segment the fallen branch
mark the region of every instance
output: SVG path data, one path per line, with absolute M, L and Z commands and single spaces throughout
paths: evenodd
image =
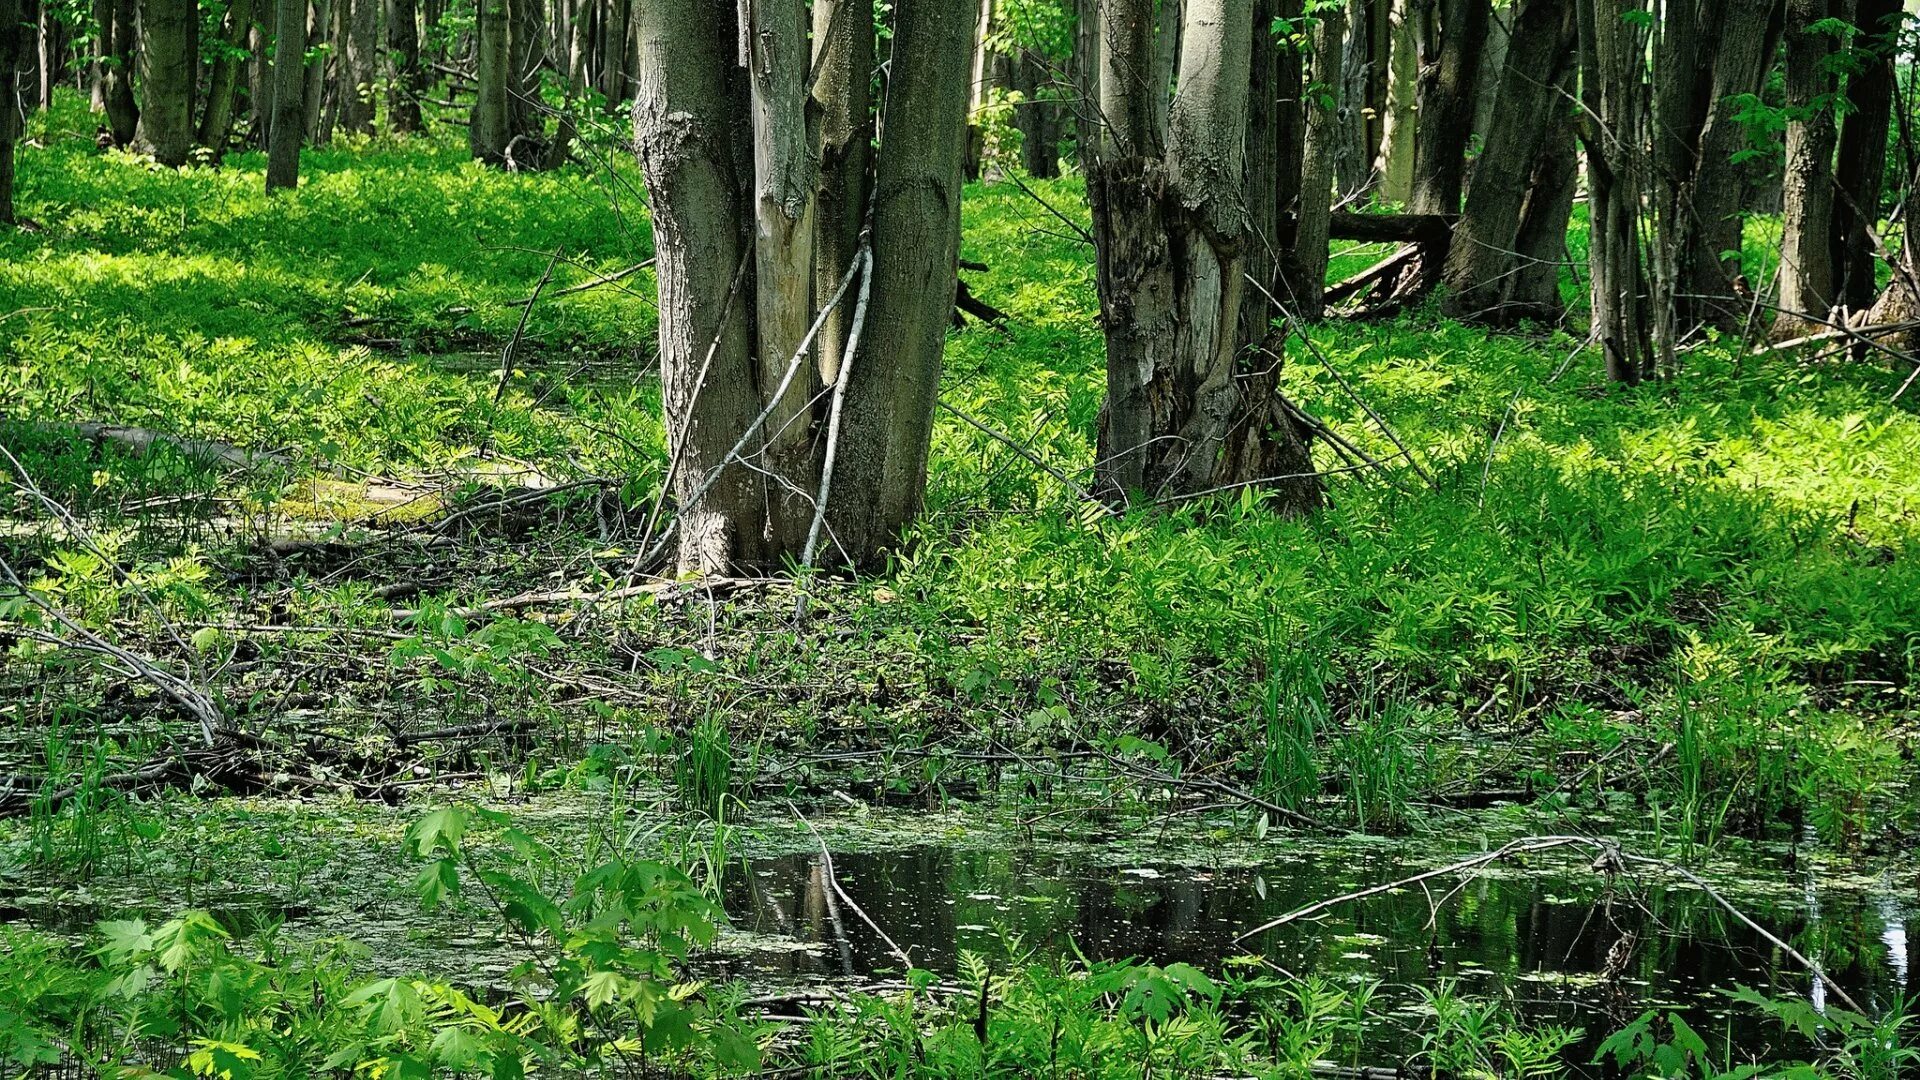
M 813 826 L 789 800 L 788 805 L 792 812 L 819 844 L 825 879 L 838 898 L 855 912 L 881 940 L 895 957 L 899 959 L 906 968 L 913 969 L 914 965 L 909 955 L 880 928 L 839 884 L 834 869 L 831 856 L 825 841 Z
M 272 467 L 283 468 L 292 465 L 292 459 L 283 454 L 269 451 L 251 450 L 221 441 L 178 436 L 145 428 L 92 422 L 70 423 L 26 423 L 19 426 L 49 434 L 66 434 L 98 446 L 106 442 L 125 447 L 137 455 L 143 455 L 160 446 L 171 449 L 192 460 L 244 470 Z

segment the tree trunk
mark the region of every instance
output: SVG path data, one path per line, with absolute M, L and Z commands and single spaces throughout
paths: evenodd
M 1381 180 L 1380 197 L 1389 202 L 1405 205 L 1412 200 L 1416 133 L 1415 112 L 1418 80 L 1417 29 L 1419 10 L 1426 5 L 1425 0 L 1392 0 L 1390 7 L 1390 46 L 1386 68 L 1383 135 L 1377 169 Z
M 1020 54 L 1011 58 L 1012 88 L 1020 93 L 1021 99 L 1014 109 L 1014 125 L 1021 134 L 1022 169 L 1030 176 L 1037 179 L 1050 179 L 1059 176 L 1059 104 L 1051 95 L 1050 82 L 1051 76 L 1044 57 L 1023 49 Z
M 1785 48 L 1787 128 L 1785 170 L 1783 180 L 1783 223 L 1779 290 L 1781 313 L 1772 330 L 1777 340 L 1799 336 L 1819 322 L 1824 322 L 1837 301 L 1832 250 L 1835 206 L 1833 157 L 1838 135 L 1832 98 L 1837 89 L 1831 68 L 1839 41 L 1815 25 L 1825 20 L 1847 18 L 1851 4 L 1834 0 L 1786 0 Z M 1792 312 L 1803 312 L 1809 319 L 1796 318 Z
M 813 11 L 814 66 L 821 72 L 811 91 L 819 111 L 822 145 L 813 276 L 815 309 L 823 309 L 856 257 L 869 206 L 869 170 L 873 132 L 870 71 L 874 68 L 875 38 L 869 0 L 816 0 Z M 851 322 L 852 306 L 842 303 L 830 311 L 820 333 L 816 352 L 820 384 L 831 386 L 838 376 Z
M 1252 372 L 1240 370 L 1246 245 L 1245 144 L 1252 57 L 1253 0 L 1187 0 L 1181 36 L 1177 88 L 1164 133 L 1155 130 L 1154 82 L 1138 76 L 1157 67 L 1140 25 L 1150 23 L 1151 3 L 1113 3 L 1107 10 L 1102 41 L 1109 55 L 1103 88 L 1109 147 L 1088 178 L 1097 242 L 1097 275 L 1106 333 L 1108 385 L 1097 452 L 1099 490 L 1112 501 L 1150 501 L 1255 483 L 1279 492 L 1283 507 L 1299 511 L 1319 503 L 1309 458 L 1268 380 L 1278 366 L 1272 356 L 1254 356 Z M 1164 145 L 1162 154 L 1140 152 Z
M 1278 86 L 1280 48 L 1268 28 L 1275 22 L 1278 0 L 1253 0 L 1253 32 L 1250 45 L 1249 86 L 1246 125 L 1246 154 L 1242 199 L 1247 212 L 1249 237 L 1245 254 L 1245 273 L 1259 286 L 1243 289 L 1240 317 L 1240 340 L 1260 342 L 1277 314 L 1272 302 L 1284 288 L 1279 276 L 1279 222 L 1280 126 L 1283 109 Z
M 1323 315 L 1336 150 L 1341 138 L 1338 105 L 1330 97 L 1342 83 L 1342 44 L 1346 33 L 1344 8 L 1336 6 L 1323 10 L 1312 34 L 1313 69 L 1307 85 L 1315 88 L 1305 106 L 1306 118 L 1298 206 L 1298 224 L 1293 245 L 1290 295 L 1280 298 L 1295 305 L 1295 315 L 1306 321 L 1318 321 Z
M 352 134 L 372 134 L 374 127 L 376 84 L 378 76 L 378 19 L 381 0 L 335 0 L 341 5 L 347 28 L 342 71 L 340 122 L 342 130 Z
M 136 139 L 162 165 L 177 167 L 187 164 L 193 148 L 195 131 L 193 125 L 199 21 L 195 0 L 142 0 L 140 14 L 142 39 L 140 53 L 143 100 Z
M 1418 39 L 1422 47 L 1416 96 L 1420 128 L 1415 137 L 1415 164 L 1408 206 L 1411 212 L 1453 214 L 1460 210 L 1467 149 L 1471 144 L 1476 90 L 1491 12 L 1488 0 L 1429 0 L 1420 7 L 1427 18 Z
M 266 190 L 291 189 L 297 185 L 299 151 L 306 128 L 305 94 L 307 81 L 304 58 L 309 13 L 307 0 L 276 0 L 275 21 L 276 28 L 272 77 L 273 93 L 272 119 L 269 134 L 269 158 L 266 176 Z
M 389 125 L 394 133 L 417 133 L 423 128 L 420 100 L 425 90 L 419 47 L 419 35 L 416 23 L 418 11 L 416 0 L 390 0 L 387 30 L 388 51 L 391 65 L 389 93 Z
M 815 4 L 821 78 L 811 89 L 803 84 L 810 65 L 800 6 L 708 0 L 642 0 L 638 23 L 643 58 L 635 132 L 654 222 L 660 301 L 661 369 L 679 516 L 679 563 L 687 571 L 766 569 L 808 552 L 817 497 L 825 493 L 829 548 L 854 565 L 871 565 L 920 510 L 944 338 L 953 300 L 967 100 L 969 10 L 937 0 L 897 0 L 882 142 L 874 172 L 873 222 L 858 302 L 849 282 L 866 203 L 861 167 L 869 126 L 866 85 L 873 52 L 872 7 L 857 0 Z M 825 380 L 805 366 L 801 339 L 834 299 L 866 314 L 858 355 L 849 356 L 852 315 L 832 318 L 831 342 L 812 351 L 847 390 L 838 408 L 809 400 Z M 820 134 L 830 143 L 824 169 L 812 161 L 807 118 L 809 89 Z M 835 480 L 828 488 L 823 420 L 833 429 Z M 824 302 L 811 284 L 816 274 L 835 278 Z M 834 27 L 834 10 L 866 26 Z
M 952 312 L 958 255 L 967 87 L 966 45 L 973 26 L 964 6 L 947 0 L 895 0 L 894 61 L 881 126 L 883 140 L 875 170 L 871 311 L 847 394 L 834 491 L 847 493 L 828 502 L 830 531 L 850 562 L 865 566 L 894 545 L 921 510 L 945 338 Z
M 608 0 L 604 10 L 605 20 L 603 29 L 604 43 L 601 64 L 601 91 L 611 109 L 633 98 L 634 83 L 627 59 L 634 0 Z
M 1514 246 L 1520 262 L 1507 296 L 1507 309 L 1513 317 L 1544 322 L 1558 321 L 1565 312 L 1560 290 L 1561 271 L 1567 256 L 1567 232 L 1579 179 L 1576 127 L 1570 110 L 1546 131 L 1533 170 Z M 1561 91 L 1572 91 L 1571 69 L 1561 83 Z
M 1849 77 L 1846 95 L 1853 109 L 1843 119 L 1839 142 L 1831 258 L 1836 278 L 1834 291 L 1837 302 L 1852 313 L 1869 309 L 1874 299 L 1876 243 L 1873 231 L 1878 225 L 1891 114 L 1895 88 L 1895 43 L 1902 18 L 1900 0 L 1860 0 L 1857 23 L 1868 38 L 1862 42 L 1863 67 Z
M 1676 299 L 1684 323 L 1707 321 L 1726 329 L 1738 329 L 1749 314 L 1750 303 L 1738 296 L 1744 219 L 1742 208 L 1744 176 L 1735 159 L 1748 137 L 1737 116 L 1743 107 L 1740 96 L 1756 93 L 1770 63 L 1774 36 L 1768 32 L 1776 0 L 1728 0 L 1712 57 L 1702 50 L 1700 60 L 1711 60 L 1713 72 L 1707 117 L 1698 142 L 1698 168 L 1692 178 L 1690 204 L 1679 209 L 1690 218 L 1688 242 L 1679 257 Z M 1711 33 L 1711 24 L 1703 24 L 1701 30 Z
M 1361 194 L 1370 184 L 1373 156 L 1367 140 L 1366 98 L 1369 81 L 1369 59 L 1367 21 L 1367 0 L 1346 0 L 1345 35 L 1342 41 L 1341 83 L 1328 85 L 1336 87 L 1337 140 L 1333 145 L 1336 196 L 1342 201 Z M 1322 12 L 1324 21 L 1330 13 Z
M 96 0 L 94 10 L 100 29 L 100 94 L 109 132 L 116 146 L 131 146 L 138 132 L 139 111 L 132 88 L 137 56 L 135 0 Z
M 1103 136 L 1099 110 L 1093 104 L 1102 100 L 1101 77 L 1104 65 L 1101 32 L 1100 0 L 1075 0 L 1075 27 L 1072 54 L 1069 60 L 1071 79 L 1077 100 L 1074 110 L 1075 128 L 1074 162 L 1084 173 L 1098 157 L 1099 142 Z
M 1914 215 L 1908 213 L 1903 216 L 1903 236 L 1896 254 L 1890 262 L 1891 278 L 1871 309 L 1867 321 L 1867 325 L 1880 326 L 1920 322 L 1920 230 L 1914 226 Z M 1876 335 L 1876 340 L 1888 348 L 1911 355 L 1920 352 L 1920 331 L 1907 329 L 1890 334 Z M 1907 191 L 1920 191 L 1920 165 L 1916 165 L 1909 177 Z
M 210 73 L 207 100 L 198 131 L 198 143 L 213 151 L 216 161 L 230 139 L 236 95 L 242 64 L 248 57 L 246 47 L 251 35 L 253 16 L 253 0 L 231 0 L 222 37 L 224 49 L 215 59 Z
M 970 87 L 968 111 L 968 135 L 963 169 L 966 180 L 977 181 L 982 177 L 986 150 L 986 136 L 984 112 L 994 79 L 994 68 L 988 44 L 996 0 L 978 0 L 970 51 Z
M 515 81 L 511 58 L 511 20 L 509 0 L 477 0 L 479 12 L 476 22 L 477 53 L 476 72 L 476 101 L 470 115 L 469 145 L 472 156 L 477 160 L 496 165 L 505 164 L 508 145 L 512 139 L 511 84 Z
M 1508 309 L 1511 285 L 1522 264 L 1516 242 L 1529 189 L 1546 132 L 1554 127 L 1570 106 L 1558 87 L 1572 59 L 1575 36 L 1574 12 L 1564 0 L 1526 0 L 1518 15 L 1501 87 L 1501 119 L 1490 132 L 1449 251 L 1444 277 L 1450 291 L 1444 306 L 1453 317 L 1499 324 L 1510 322 L 1519 314 Z
M 21 131 L 21 116 L 15 82 L 26 46 L 23 13 L 20 0 L 0 0 L 0 77 L 6 93 L 0 95 L 0 225 L 13 226 L 17 222 L 14 201 L 16 147 Z
M 510 145 L 513 149 L 513 167 L 539 169 L 548 167 L 542 100 L 542 72 L 548 52 L 548 36 L 542 0 L 508 0 L 510 20 L 509 46 L 512 81 L 509 85 Z
M 307 36 L 307 53 L 316 57 L 304 67 L 306 81 L 302 95 L 305 131 L 308 141 L 314 145 L 322 145 L 329 140 L 330 132 L 325 115 L 327 76 L 329 60 L 326 55 L 317 53 L 331 38 L 333 27 L 333 0 L 312 0 Z
M 1582 130 L 1587 152 L 1589 197 L 1592 225 L 1590 238 L 1591 300 L 1594 328 L 1602 345 L 1609 374 L 1615 381 L 1633 384 L 1652 366 L 1651 340 L 1643 299 L 1645 287 L 1638 226 L 1640 207 L 1639 175 L 1644 109 L 1640 62 L 1646 44 L 1635 24 L 1622 16 L 1641 8 L 1631 0 L 1580 0 L 1580 44 L 1585 72 L 1583 98 L 1589 120 Z M 1515 49 L 1520 47 L 1525 21 L 1516 26 Z

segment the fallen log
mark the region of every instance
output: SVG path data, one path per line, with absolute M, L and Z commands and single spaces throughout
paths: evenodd
M 211 464 L 217 463 L 236 469 L 249 470 L 267 467 L 284 468 L 293 465 L 292 459 L 284 454 L 270 451 L 252 450 L 221 441 L 180 436 L 145 428 L 93 422 L 70 423 L 34 423 L 18 425 L 48 435 L 65 435 L 99 446 L 108 442 L 127 448 L 137 455 L 149 453 L 156 447 L 167 447 L 191 459 Z

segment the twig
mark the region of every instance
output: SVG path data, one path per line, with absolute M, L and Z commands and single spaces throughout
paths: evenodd
M 563 288 L 552 293 L 554 299 L 579 293 L 608 284 L 615 283 L 655 265 L 655 258 L 651 258 L 610 274 L 603 275 L 595 274 L 592 280 Z M 508 302 L 508 306 L 531 306 L 538 298 L 540 292 L 536 289 L 533 295 L 523 299 Z
M 824 839 L 790 800 L 787 805 L 794 815 L 819 844 L 825 876 L 829 885 L 840 900 L 855 912 L 867 926 L 875 932 L 893 955 L 901 961 L 906 968 L 911 969 L 915 967 L 909 955 L 880 928 L 839 884 L 830 853 Z
M 514 356 L 526 330 L 533 308 L 541 293 L 552 277 L 555 268 L 563 253 L 563 248 L 556 247 L 533 291 L 522 311 L 513 334 L 502 350 L 500 375 L 493 398 L 493 405 L 499 406 L 514 371 Z
M 1008 436 L 992 428 L 942 399 L 939 406 L 971 426 L 1009 447 L 1022 457 L 1057 480 L 1082 499 L 1099 505 L 1108 516 L 1116 515 L 1117 511 L 1096 499 L 1088 490 Z
M 815 501 L 815 511 L 803 549 L 800 565 L 803 570 L 811 568 L 826 515 L 836 461 L 845 395 L 850 381 L 867 314 L 872 282 L 872 258 L 870 244 L 863 242 L 855 262 L 862 266 L 862 283 L 853 314 L 846 348 L 843 353 L 831 401 L 821 477 Z

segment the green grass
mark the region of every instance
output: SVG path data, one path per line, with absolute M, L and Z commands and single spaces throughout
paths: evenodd
M 1628 390 L 1606 383 L 1597 357 L 1563 334 L 1496 336 L 1440 318 L 1431 306 L 1379 324 L 1327 324 L 1288 344 L 1286 392 L 1389 468 L 1334 475 L 1329 509 L 1306 520 L 1274 516 L 1253 493 L 1106 521 L 1002 444 L 943 412 L 936 422 L 927 513 L 889 575 L 827 590 L 819 605 L 836 634 L 796 633 L 781 603 L 725 605 L 695 619 L 672 608 L 635 608 L 624 628 L 646 642 L 712 654 L 704 667 L 611 659 L 598 635 L 567 639 L 565 658 L 619 669 L 677 723 L 685 693 L 711 693 L 730 731 L 770 728 L 791 740 L 929 742 L 954 734 L 1056 746 L 1126 733 L 1193 763 L 1221 761 L 1292 802 L 1314 784 L 1338 786 L 1353 822 L 1409 828 L 1430 791 L 1613 779 L 1705 836 L 1812 817 L 1833 840 L 1854 843 L 1897 803 L 1920 639 L 1920 418 L 1890 401 L 1900 372 L 1703 344 L 1674 379 Z M 21 208 L 41 229 L 0 237 L 0 407 L 11 418 L 114 421 L 294 453 L 300 469 L 235 492 L 234 482 L 161 455 L 139 460 L 16 429 L 49 490 L 111 518 L 136 500 L 188 490 L 234 496 L 259 517 L 333 514 L 305 482 L 360 470 L 407 478 L 469 468 L 483 448 L 561 475 L 625 478 L 624 509 L 642 518 L 663 466 L 648 276 L 540 303 L 529 320 L 523 374 L 494 405 L 498 353 L 554 249 L 602 273 L 631 265 L 650 250 L 630 165 L 511 177 L 472 166 L 455 137 L 348 144 L 306 154 L 298 192 L 268 200 L 258 155 L 233 155 L 220 170 L 167 171 L 92 149 L 85 112 L 63 100 L 21 156 Z M 1013 185 L 969 189 L 962 246 L 975 292 L 1013 315 L 1006 331 L 975 325 L 949 338 L 943 397 L 1083 479 L 1091 467 L 1103 372 L 1089 252 Z M 451 602 L 617 578 L 632 552 L 572 504 L 533 537 L 478 538 L 430 588 Z M 386 603 L 297 566 L 277 599 L 217 583 L 198 590 L 203 612 L 249 623 L 271 602 L 312 623 L 381 623 Z M 408 683 L 409 711 L 493 707 L 458 690 Z M 1624 748 L 1658 763 L 1641 776 L 1586 766 Z M 1339 382 L 1340 373 L 1434 478 L 1423 478 Z M 1072 178 L 1036 187 L 1067 214 L 1085 213 Z M 1380 750 L 1377 774 L 1332 768 L 1344 753 Z M 547 688 L 497 687 L 516 709 Z M 1303 726 L 1292 712 L 1310 700 L 1325 716 Z M 130 601 L 108 599 L 105 614 L 138 614 Z M 162 536 L 145 558 L 179 555 Z M 227 560 L 217 544 L 187 560 Z M 555 285 L 587 280 L 565 265 Z

